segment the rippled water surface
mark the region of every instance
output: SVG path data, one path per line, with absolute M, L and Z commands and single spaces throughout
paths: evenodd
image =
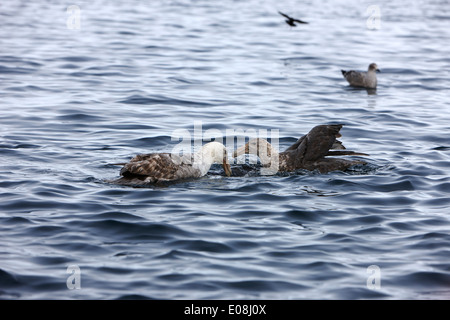
M 135 298 L 177 299 L 450 299 L 450 96 L 450 3 L 446 1 L 378 1 L 381 19 L 366 9 L 375 3 L 368 1 L 147 1 L 75 1 L 80 11 L 67 11 L 67 1 L 2 1 L 0 13 L 0 299 L 104 299 Z M 226 139 L 228 130 L 279 130 L 279 149 L 284 149 L 317 124 L 344 123 L 342 140 L 348 149 L 369 153 L 368 164 L 348 171 L 323 174 L 308 172 L 270 176 L 224 177 L 220 166 L 214 165 L 207 176 L 162 187 L 135 188 L 114 185 L 106 181 L 118 177 L 120 168 L 109 163 L 122 162 L 139 153 L 171 150 L 180 140 L 171 140 L 182 130 L 198 143 L 209 135 Z M 381 70 L 377 92 L 350 88 L 341 75 L 341 69 L 366 69 L 370 62 L 376 62 Z M 310 22 L 294 28 L 287 26 L 277 10 Z M 81 289 L 69 289 L 78 283 Z

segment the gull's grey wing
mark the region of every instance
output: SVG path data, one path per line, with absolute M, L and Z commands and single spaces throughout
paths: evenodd
M 349 83 L 350 84 L 354 86 L 365 86 L 365 72 L 360 72 L 352 70 L 350 71 L 346 71 L 342 70 L 342 73 L 344 77 Z

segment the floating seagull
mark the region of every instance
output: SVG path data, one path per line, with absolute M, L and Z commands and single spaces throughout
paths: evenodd
M 367 157 L 367 154 L 344 150 L 345 151 L 330 151 L 330 149 L 346 149 L 339 140 L 335 139 L 342 136 L 339 132 L 343 125 L 320 125 L 315 127 L 307 134 L 302 137 L 285 151 L 278 153 L 267 140 L 259 138 L 253 139 L 233 152 L 233 158 L 243 154 L 256 154 L 261 160 L 264 167 L 272 167 L 274 161 L 277 162 L 277 171 L 282 172 L 294 171 L 298 169 L 317 170 L 322 173 L 340 170 L 343 171 L 356 164 L 366 164 L 366 162 L 359 160 L 350 160 L 335 158 L 327 158 L 327 156 L 359 155 Z
M 361 72 L 352 70 L 350 71 L 341 70 L 344 77 L 349 83 L 350 85 L 358 87 L 362 87 L 370 89 L 375 89 L 377 86 L 377 81 L 376 72 L 380 72 L 376 63 L 371 63 L 368 68 L 368 72 Z
M 231 170 L 230 165 L 227 159 L 227 151 L 224 145 L 218 142 L 212 142 L 205 145 L 196 154 L 179 156 L 175 154 L 167 153 L 154 153 L 138 155 L 134 157 L 127 163 L 119 163 L 114 165 L 124 165 L 120 172 L 121 178 L 113 181 L 115 183 L 131 185 L 141 185 L 173 181 L 190 178 L 197 178 L 206 175 L 213 163 L 218 163 L 222 164 L 226 175 L 231 176 Z
M 306 22 L 296 19 L 292 18 L 285 14 L 279 11 L 278 12 L 278 13 L 286 18 L 285 22 L 289 25 L 293 27 L 294 27 L 296 26 L 295 22 L 303 24 L 308 24 L 308 22 Z

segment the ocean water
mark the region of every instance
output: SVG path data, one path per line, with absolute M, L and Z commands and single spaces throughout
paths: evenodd
M 122 1 L 4 1 L 0 9 L 0 299 L 450 299 L 450 2 L 446 1 L 276 1 Z M 220 166 L 214 165 L 206 177 L 163 186 L 136 188 L 114 185 L 107 181 L 118 177 L 120 168 L 110 163 L 126 161 L 138 153 L 171 151 L 180 141 L 180 132 L 194 144 L 205 143 L 211 136 L 226 141 L 231 153 L 234 132 L 278 133 L 280 150 L 286 148 L 315 125 L 344 122 L 341 140 L 348 149 L 368 153 L 367 165 L 344 172 L 302 172 L 264 176 L 224 177 Z M 365 70 L 372 61 L 381 68 L 376 93 L 349 87 L 341 75 L 341 69 Z M 278 10 L 310 23 L 291 28 L 285 23 Z

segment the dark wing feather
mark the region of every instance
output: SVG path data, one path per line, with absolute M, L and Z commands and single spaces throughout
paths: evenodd
M 301 20 L 295 19 L 291 19 L 295 22 L 297 22 L 303 24 L 307 24 L 309 23 Z
M 336 138 L 340 136 L 339 132 L 343 125 L 321 125 L 313 128 L 307 135 L 308 143 L 307 149 L 304 161 L 315 161 L 320 159 L 326 156 L 329 151 L 332 147 L 336 140 Z
M 359 152 L 344 150 L 346 151 L 329 151 L 327 154 L 327 156 L 341 156 L 350 155 L 365 156 L 369 156 L 368 154 Z
M 309 133 L 301 138 L 284 152 L 289 153 L 295 153 L 295 166 L 299 168 L 303 166 L 306 163 L 316 161 L 326 156 L 338 137 L 340 136 L 339 131 L 342 127 L 342 125 L 320 125 L 311 129 Z
M 286 151 L 296 150 L 303 141 L 305 139 L 306 135 L 303 136 L 296 141 L 295 143 L 285 150 Z
M 278 12 L 278 13 L 288 19 L 292 19 L 292 18 L 285 14 L 279 11 Z

